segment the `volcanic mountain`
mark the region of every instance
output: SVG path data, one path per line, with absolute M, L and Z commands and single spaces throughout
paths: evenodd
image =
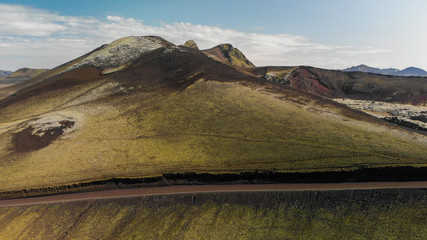
M 175 45 L 161 38 L 150 36 L 146 37 L 126 37 L 103 46 L 79 58 L 48 71 L 29 81 L 18 92 L 0 101 L 0 191 L 5 192 L 26 189 L 52 189 L 56 187 L 83 184 L 115 178 L 140 178 L 144 179 L 167 178 L 168 174 L 235 175 L 259 172 L 275 174 L 296 173 L 304 174 L 328 172 L 349 172 L 364 169 L 376 170 L 385 167 L 427 167 L 427 141 L 424 135 L 403 129 L 337 103 L 303 91 L 247 74 L 227 64 L 213 60 L 197 49 Z M 236 49 L 226 46 L 229 51 L 236 53 Z

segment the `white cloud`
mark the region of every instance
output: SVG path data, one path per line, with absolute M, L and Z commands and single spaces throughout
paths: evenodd
M 267 34 L 245 33 L 216 26 L 207 26 L 188 23 L 181 23 L 165 24 L 159 27 L 145 25 L 142 20 L 117 16 L 108 16 L 104 19 L 98 19 L 91 17 L 85 17 L 63 16 L 47 11 L 19 5 L 0 4 L 0 69 L 14 69 L 26 66 L 31 67 L 54 67 L 79 56 L 101 45 L 112 41 L 118 38 L 131 35 L 155 35 L 160 36 L 176 44 L 181 44 L 190 39 L 195 40 L 202 49 L 212 47 L 221 43 L 230 43 L 244 52 L 247 57 L 257 65 L 309 65 L 328 68 L 342 68 L 361 62 L 365 59 L 371 59 L 391 51 L 386 49 L 378 49 L 370 47 L 360 48 L 348 46 L 336 46 L 312 42 L 303 36 L 284 34 Z
M 61 18 L 57 15 L 43 10 L 30 8 L 24 6 L 16 5 L 0 4 L 0 33 L 2 34 L 22 35 L 31 36 L 47 36 L 58 31 L 62 31 L 66 29 L 63 22 L 57 20 Z
M 348 50 L 341 50 L 337 51 L 337 53 L 352 54 L 372 54 L 387 53 L 392 51 L 389 49 L 381 49 L 370 47 L 363 47 L 363 48 L 355 50 L 350 49 Z

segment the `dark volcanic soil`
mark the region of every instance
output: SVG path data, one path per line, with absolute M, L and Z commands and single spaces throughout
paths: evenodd
M 35 129 L 31 126 L 30 126 L 23 130 L 17 133 L 13 137 L 14 151 L 19 152 L 25 152 L 34 151 L 45 147 L 49 145 L 53 141 L 62 135 L 65 129 L 72 127 L 75 123 L 71 121 L 64 120 L 59 122 L 60 126 L 58 127 L 51 128 L 45 131 L 34 131 Z

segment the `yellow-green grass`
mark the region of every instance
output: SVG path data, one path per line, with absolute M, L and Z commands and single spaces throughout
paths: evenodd
M 375 191 L 311 192 L 287 193 L 240 193 L 161 196 L 141 198 L 90 201 L 23 207 L 0 208 L 0 239 L 150 239 L 298 239 L 387 239 L 424 240 L 427 236 L 425 224 L 427 220 L 427 202 L 425 190 L 377 190 Z
M 213 59 L 216 61 L 223 62 L 221 63 L 229 64 L 234 66 L 246 68 L 255 67 L 244 55 L 241 51 L 233 47 L 232 45 L 228 44 L 221 44 L 211 49 L 205 50 L 203 50 L 204 54 Z
M 232 52 L 234 53 L 230 55 L 231 60 L 232 64 L 233 65 L 241 67 L 250 67 L 253 65 L 246 63 L 248 62 L 244 61 L 246 59 L 242 59 L 241 56 L 238 55 L 238 53 Z
M 85 102 L 94 91 L 111 80 L 107 79 L 70 87 L 67 91 L 46 93 L 41 97 L 30 98 L 25 104 L 19 103 L 0 109 L 0 191 L 6 191 L 57 186 L 116 177 L 153 177 L 168 173 L 194 172 L 199 173 L 237 173 L 246 171 L 269 170 L 280 172 L 312 172 L 354 170 L 361 166 L 368 167 L 404 166 L 427 167 L 427 147 L 425 136 L 378 123 L 363 115 L 354 114 L 352 110 L 343 109 L 337 105 L 304 95 L 299 95 L 293 91 L 275 92 L 261 87 L 201 80 L 184 90 L 170 93 L 147 92 L 129 89 L 124 92 Z M 63 135 L 46 147 L 35 151 L 16 153 L 14 149 L 13 136 L 23 128 L 26 120 L 36 118 L 42 113 L 46 116 L 57 113 L 77 119 L 74 131 Z
M 222 44 L 218 46 L 221 51 L 225 51 L 228 52 L 228 55 L 231 61 L 230 64 L 241 67 L 253 67 L 255 66 L 251 63 L 245 62 L 249 60 L 244 56 L 242 52 L 237 49 L 233 47 L 229 44 Z

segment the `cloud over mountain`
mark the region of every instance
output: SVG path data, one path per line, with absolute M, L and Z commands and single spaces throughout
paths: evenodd
M 156 26 L 145 25 L 142 20 L 110 15 L 103 19 L 88 17 L 64 16 L 53 12 L 21 5 L 0 4 L 0 65 L 4 68 L 11 69 L 24 66 L 39 67 L 53 67 L 63 62 L 76 57 L 102 44 L 124 36 L 135 35 L 156 35 L 169 39 L 178 45 L 189 39 L 195 40 L 201 49 L 209 48 L 221 43 L 230 43 L 237 47 L 256 65 L 310 65 L 329 68 L 339 68 L 351 65 L 350 58 L 354 61 L 362 61 L 363 57 L 386 53 L 391 50 L 368 47 L 359 48 L 351 46 L 340 46 L 317 43 L 303 36 L 288 34 L 270 34 L 246 33 L 217 26 L 208 26 L 189 23 L 175 23 Z

